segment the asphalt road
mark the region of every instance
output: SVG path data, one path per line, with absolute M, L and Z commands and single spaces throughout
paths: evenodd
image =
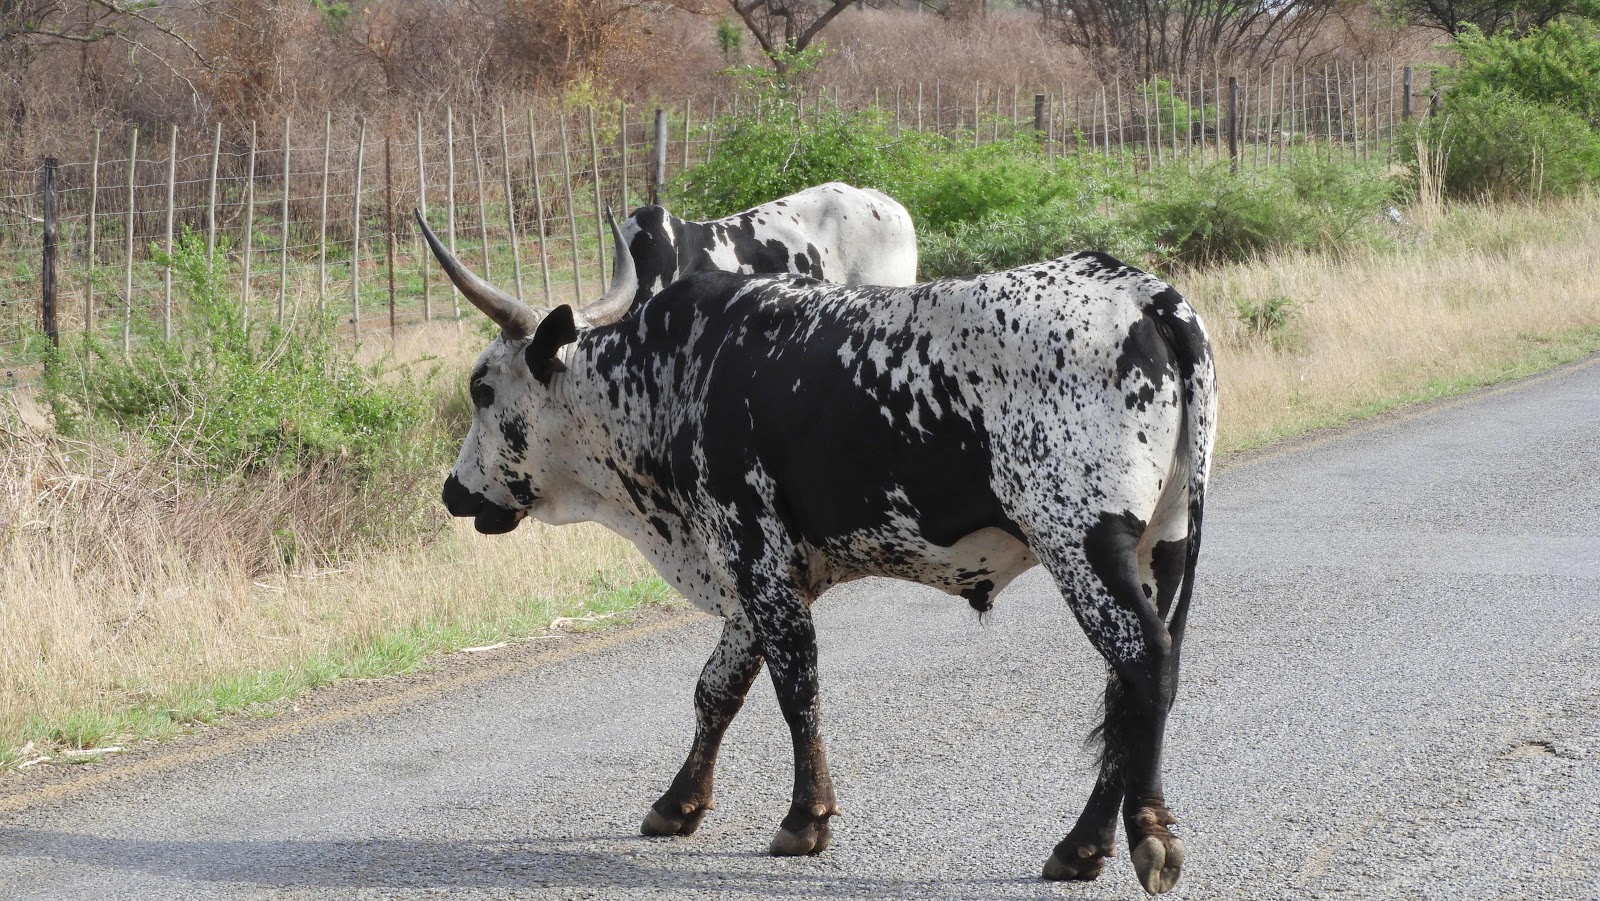
M 1101 667 L 1042 571 L 1016 582 L 981 623 L 963 602 L 914 586 L 874 581 L 842 587 L 819 602 L 826 726 L 841 804 L 833 848 L 817 859 L 773 860 L 762 853 L 784 809 L 791 771 L 786 733 L 765 680 L 732 730 L 721 764 L 717 809 L 692 839 L 640 839 L 636 825 L 688 748 L 693 680 L 716 635 L 710 619 L 610 639 L 587 651 L 487 670 L 389 703 L 272 724 L 228 753 L 175 749 L 177 764 L 151 758 L 135 777 L 0 806 L 0 898 L 479 897 L 580 898 L 1142 898 L 1123 850 L 1096 884 L 1051 885 L 1035 878 L 1093 782 L 1083 739 L 1098 703 Z M 1600 898 L 1600 358 L 1552 376 L 1236 463 L 1215 477 L 1179 701 L 1171 722 L 1166 784 L 1188 855 L 1176 898 Z

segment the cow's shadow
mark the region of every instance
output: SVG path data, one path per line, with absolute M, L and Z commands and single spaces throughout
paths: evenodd
M 79 873 L 101 871 L 126 887 L 149 886 L 149 879 L 175 889 L 198 884 L 227 885 L 246 891 L 311 890 L 332 895 L 361 891 L 398 892 L 440 890 L 563 897 L 577 891 L 615 890 L 629 897 L 737 895 L 770 898 L 957 898 L 985 901 L 1064 896 L 1062 888 L 1036 879 L 939 878 L 919 879 L 853 875 L 821 858 L 775 862 L 758 852 L 734 853 L 685 848 L 681 853 L 661 853 L 658 843 L 631 835 L 509 841 L 419 840 L 390 838 L 337 840 L 139 839 L 0 826 L 0 860 L 40 862 L 42 875 L 62 864 Z M 1065 894 L 1081 900 L 1135 896 L 1112 887 L 1080 885 Z

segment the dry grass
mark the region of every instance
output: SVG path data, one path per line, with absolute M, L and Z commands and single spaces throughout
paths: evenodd
M 336 678 L 414 668 L 429 652 L 533 632 L 559 615 L 624 606 L 665 592 L 627 543 L 596 527 L 543 528 L 533 523 L 502 539 L 482 539 L 461 523 L 440 526 L 442 539 L 416 549 L 379 545 L 331 570 L 284 562 L 253 513 L 354 501 L 318 484 L 258 484 L 252 493 L 183 492 L 162 461 L 62 441 L 45 430 L 36 412 L 0 413 L 0 585 L 0 768 L 19 760 L 14 746 L 26 741 L 69 748 L 113 744 L 272 700 Z M 1600 199 L 1534 208 L 1470 208 L 1445 211 L 1397 250 L 1371 251 L 1340 259 L 1295 254 L 1184 276 L 1179 286 L 1202 307 L 1217 346 L 1223 386 L 1223 451 L 1555 363 L 1600 346 Z M 474 326 L 439 323 L 404 331 L 399 348 L 369 338 L 362 355 L 436 362 L 442 384 L 435 389 L 444 420 L 462 415 L 459 381 L 484 339 Z M 1292 311 L 1279 325 L 1251 329 L 1235 308 L 1283 297 Z M 426 473 L 414 490 L 432 492 L 435 482 Z
M 1402 248 L 1361 252 L 1342 258 L 1293 254 L 1181 277 L 1180 288 L 1199 305 L 1217 346 L 1222 394 L 1220 447 L 1224 452 L 1259 445 L 1274 438 L 1376 412 L 1400 403 L 1453 392 L 1577 356 L 1600 344 L 1600 288 L 1593 275 L 1600 270 L 1600 200 L 1593 198 L 1536 207 L 1460 207 L 1437 216 L 1428 232 Z M 1258 305 L 1273 298 L 1285 298 L 1295 310 L 1284 327 L 1264 335 L 1250 332 L 1235 305 Z
M 639 588 L 650 572 L 626 543 L 595 526 L 554 529 L 532 524 L 501 540 L 480 539 L 467 524 L 439 522 L 438 538 L 409 551 L 381 538 L 327 566 L 325 554 L 284 555 L 289 538 L 274 533 L 273 522 L 337 531 L 339 521 L 370 522 L 349 506 L 374 500 L 341 488 L 338 478 L 256 479 L 227 490 L 186 488 L 173 478 L 173 461 L 149 458 L 136 442 L 117 450 L 64 440 L 48 431 L 39 412 L 15 401 L 0 417 L 0 565 L 5 593 L 0 608 L 0 769 L 7 763 L 7 749 L 31 740 L 43 746 L 85 747 L 126 741 L 351 674 L 374 675 L 414 666 L 428 652 L 512 633 L 527 634 L 560 617 L 663 593 L 655 584 Z M 399 353 L 412 360 L 432 355 L 453 383 L 481 342 L 473 329 L 438 324 L 406 332 Z M 440 479 L 422 473 L 408 490 L 433 494 Z M 454 403 L 452 391 L 438 390 L 443 407 Z

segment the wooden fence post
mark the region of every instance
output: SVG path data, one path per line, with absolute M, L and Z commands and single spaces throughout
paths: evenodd
M 97 208 L 99 172 L 101 149 L 101 130 L 96 128 L 93 144 L 93 160 L 91 166 L 91 179 L 89 200 L 87 246 L 87 270 L 84 323 L 86 333 L 92 333 L 94 324 L 95 266 L 97 259 Z
M 917 131 L 922 131 L 924 122 L 923 115 L 923 82 L 919 81 L 917 84 L 915 126 Z
M 516 221 L 509 153 L 508 132 L 504 104 L 499 107 L 505 198 L 509 240 L 512 252 L 514 275 L 515 293 L 519 302 L 524 300 L 523 282 L 521 268 L 520 250 L 517 238 Z
M 681 172 L 689 167 L 691 132 L 692 98 L 686 98 L 684 104 L 684 116 L 682 150 Z
M 207 244 L 206 249 L 206 257 L 209 264 L 213 259 L 215 246 L 217 187 L 222 123 L 217 122 L 214 129 L 214 139 L 211 160 L 209 186 L 209 198 L 207 210 L 206 229 Z
M 279 287 L 277 310 L 277 319 L 280 324 L 284 322 L 287 293 L 290 204 L 292 171 L 291 170 L 291 129 L 292 117 L 286 114 L 284 131 L 282 185 L 283 197 L 281 207 Z
M 1175 81 L 1168 81 L 1168 88 L 1169 101 L 1171 101 L 1171 107 L 1169 115 L 1169 131 L 1171 138 L 1171 156 L 1174 163 L 1178 160 L 1180 152 L 1177 118 L 1177 86 Z M 1109 144 L 1109 128 L 1108 130 L 1108 146 Z
M 539 152 L 536 138 L 534 111 L 530 108 L 528 114 L 528 125 L 530 156 L 535 195 L 536 215 L 535 229 L 538 239 L 541 269 L 546 308 L 554 308 L 546 234 L 545 217 L 545 208 L 539 164 Z
M 574 289 L 580 300 L 583 294 L 578 235 L 572 188 L 572 178 L 570 156 L 570 149 L 566 126 L 566 118 L 564 112 L 559 117 L 560 138 L 562 155 L 565 197 L 569 224 L 569 233 L 571 244 L 571 261 L 573 273 Z
M 706 150 L 704 162 L 710 163 L 715 149 L 715 128 L 718 118 L 718 98 L 713 95 L 710 114 L 707 120 L 707 133 L 704 140 Z
M 55 185 L 58 163 L 54 156 L 44 159 L 43 186 L 43 218 L 41 287 L 41 326 L 52 346 L 59 346 L 56 309 L 57 273 L 57 224 L 55 194 Z
M 353 199 L 351 258 L 352 334 L 358 342 L 360 338 L 360 259 L 362 187 L 364 163 L 364 151 L 366 131 L 366 121 L 362 119 L 359 127 L 355 166 L 355 177 Z
M 392 118 L 391 116 L 386 128 L 384 143 L 385 211 L 385 250 L 387 277 L 389 322 L 392 343 L 397 335 L 395 300 L 396 293 L 394 245 L 395 234 L 393 212 L 393 190 L 391 146 L 392 142 Z
M 124 356 L 131 354 L 131 322 L 133 299 L 133 268 L 135 213 L 135 191 L 138 142 L 138 130 L 135 126 L 131 133 L 127 185 L 125 279 L 124 310 L 122 338 Z
M 655 204 L 659 202 L 660 190 L 664 182 L 666 162 L 666 146 L 667 138 L 666 115 L 664 109 L 659 108 L 655 109 L 654 131 L 654 152 L 649 194 L 649 204 Z
M 1126 144 L 1126 131 L 1123 110 L 1123 94 L 1120 82 L 1120 75 L 1113 82 L 1113 92 L 1115 96 L 1117 129 L 1117 144 L 1119 156 L 1125 156 Z
M 456 229 L 455 162 L 453 144 L 453 109 L 447 105 L 446 147 L 447 161 L 447 182 L 446 186 L 447 204 L 447 247 L 453 257 L 456 253 Z M 452 300 L 452 311 L 459 331 L 461 323 L 460 292 L 454 288 L 454 283 L 450 282 L 450 292 Z
M 975 80 L 974 86 L 973 127 L 973 145 L 975 149 L 980 145 L 981 137 L 980 119 L 981 99 L 981 81 Z
M 1413 68 L 1408 64 L 1402 71 L 1402 123 L 1409 123 L 1412 117 L 1413 77 Z
M 178 126 L 174 125 L 170 127 L 165 229 L 165 250 L 168 260 L 163 273 L 164 284 L 163 299 L 163 337 L 169 341 L 172 336 L 172 294 L 173 272 L 171 262 L 174 249 L 175 187 Z
M 1042 93 L 1035 93 L 1034 98 L 1034 132 L 1043 134 L 1045 127 L 1045 108 L 1046 96 Z
M 427 213 L 426 181 L 425 170 L 425 155 L 421 112 L 419 108 L 415 114 L 418 184 L 418 209 L 426 219 Z M 419 254 L 419 273 L 423 291 L 424 309 L 424 321 L 432 321 L 431 304 L 431 283 L 428 253 Z M 415 239 L 412 246 L 416 249 Z
M 253 119 L 247 171 L 243 252 L 243 276 L 241 290 L 241 308 L 245 330 L 248 332 L 250 323 L 250 309 L 253 234 L 254 194 L 255 187 L 254 182 L 258 144 L 257 124 Z
M 619 132 L 621 205 L 625 213 L 631 206 L 629 183 L 628 125 L 626 102 L 620 102 L 619 117 Z
M 318 242 L 318 270 L 317 309 L 320 315 L 325 309 L 325 296 L 327 283 L 326 270 L 326 242 L 331 150 L 331 111 L 327 111 L 325 115 L 324 148 L 322 171 L 320 212 Z
M 587 121 L 591 155 L 591 165 L 594 177 L 595 223 L 597 231 L 597 254 L 602 284 L 605 284 L 606 262 L 606 240 L 607 230 L 603 215 L 604 204 L 602 195 L 601 176 L 594 107 L 591 103 L 587 107 Z
M 1239 87 L 1237 77 L 1229 75 L 1228 82 L 1227 125 L 1227 139 L 1232 171 L 1237 172 L 1239 168 L 1238 151 L 1238 109 Z
M 392 115 L 386 125 L 384 148 L 385 190 L 385 239 L 388 293 L 388 307 L 391 342 L 395 340 L 397 333 L 396 299 L 395 248 L 396 233 L 394 223 L 393 177 L 391 150 L 393 125 Z
M 492 280 L 492 264 L 490 246 L 487 231 L 487 215 L 482 160 L 478 137 L 478 125 L 475 113 L 470 120 L 470 130 L 472 153 L 474 160 L 475 183 L 478 203 L 480 242 L 483 258 L 483 275 L 486 280 Z
M 1102 82 L 1099 97 L 1099 102 L 1101 115 L 1099 124 L 1102 132 L 1099 149 L 1105 159 L 1110 157 L 1110 142 L 1109 103 L 1105 88 Z

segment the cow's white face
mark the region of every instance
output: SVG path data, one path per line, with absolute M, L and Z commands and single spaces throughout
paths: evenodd
M 444 484 L 443 500 L 452 515 L 474 518 L 477 531 L 487 534 L 507 533 L 547 501 L 552 488 L 563 478 L 559 470 L 562 436 L 570 434 L 568 413 L 558 398 L 564 366 L 556 355 L 561 346 L 576 338 L 571 308 L 563 306 L 544 318 L 531 338 L 498 337 L 480 356 L 470 375 L 469 395 L 473 408 L 472 424 L 453 469 Z

